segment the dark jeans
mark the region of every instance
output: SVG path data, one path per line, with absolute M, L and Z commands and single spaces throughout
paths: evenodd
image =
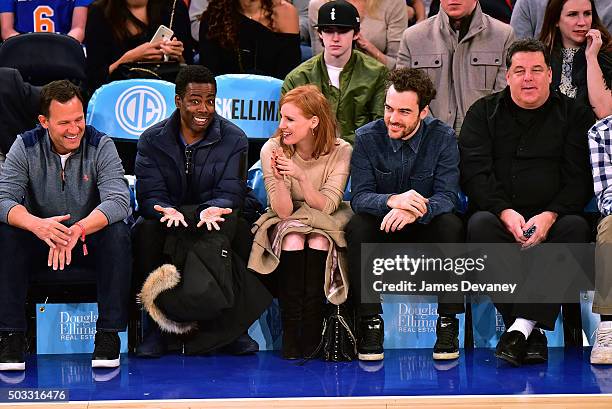
M 361 303 L 361 244 L 366 243 L 461 243 L 465 241 L 463 222 L 454 214 L 443 214 L 433 218 L 428 224 L 415 223 L 405 226 L 402 230 L 390 233 L 385 232 L 380 230 L 381 218 L 368 214 L 361 213 L 353 216 L 345 228 L 347 244 L 349 273 L 350 277 L 349 299 L 356 308 L 358 316 L 374 315 L 383 313 L 381 303 Z M 453 314 L 465 312 L 464 304 L 456 302 L 452 303 L 439 299 L 438 314 Z
M 26 331 L 26 319 L 24 311 L 30 275 L 34 272 L 46 269 L 49 275 L 69 275 L 71 269 L 85 268 L 94 270 L 96 276 L 98 311 L 97 329 L 103 331 L 123 331 L 127 328 L 129 293 L 132 265 L 131 244 L 129 227 L 124 222 L 117 222 L 87 237 L 86 241 L 89 255 L 83 256 L 80 240 L 72 251 L 72 261 L 70 266 L 66 266 L 63 272 L 55 272 L 47 266 L 49 247 L 32 233 L 0 222 L 0 287 L 0 331 Z
M 515 239 L 506 229 L 499 217 L 488 211 L 478 211 L 469 218 L 467 229 L 467 242 L 476 243 L 515 243 Z M 518 317 L 535 321 L 544 329 L 553 330 L 560 308 L 560 304 L 504 304 L 496 303 L 495 306 L 502 316 L 507 329 Z M 585 218 L 578 215 L 559 216 L 548 232 L 547 243 L 588 243 L 591 239 L 591 229 Z

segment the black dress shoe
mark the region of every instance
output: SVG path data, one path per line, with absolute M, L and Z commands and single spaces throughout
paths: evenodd
M 527 364 L 534 364 L 543 363 L 547 362 L 548 356 L 547 339 L 545 335 L 540 329 L 534 328 L 530 335 L 527 339 L 527 347 L 525 357 L 523 362 Z
M 527 341 L 524 335 L 519 331 L 513 331 L 509 332 L 505 332 L 501 337 L 497 345 L 495 355 L 498 358 L 504 360 L 517 367 L 522 364 L 526 353 L 527 345 Z

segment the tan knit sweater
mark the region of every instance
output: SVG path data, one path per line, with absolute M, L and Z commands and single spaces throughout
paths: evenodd
M 320 156 L 318 159 L 304 160 L 296 153 L 291 158 L 294 163 L 304 170 L 309 180 L 317 190 L 326 197 L 326 204 L 322 211 L 327 214 L 332 214 L 338 207 L 342 200 L 349 173 L 352 148 L 349 143 L 341 139 L 337 139 L 335 148 L 329 154 Z M 271 166 L 272 151 L 280 146 L 277 139 L 272 138 L 267 141 L 262 148 L 260 154 L 265 186 L 272 210 L 275 209 L 274 194 L 276 183 Z M 304 202 L 304 196 L 298 182 L 293 177 L 285 177 L 284 181 L 294 202 Z

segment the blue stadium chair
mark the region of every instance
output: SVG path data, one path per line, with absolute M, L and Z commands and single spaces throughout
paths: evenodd
M 149 127 L 170 116 L 175 108 L 175 85 L 167 81 L 148 79 L 131 79 L 129 80 L 115 81 L 104 85 L 95 91 L 88 105 L 86 123 L 109 135 L 114 139 L 126 173 L 133 174 L 136 152 L 136 143 L 141 133 Z
M 144 130 L 171 115 L 175 108 L 175 85 L 167 81 L 147 79 L 132 79 L 108 83 L 96 90 L 89 101 L 86 118 L 86 123 L 93 126 L 116 140 L 125 141 L 136 141 Z
M 263 205 L 264 209 L 268 207 L 268 200 L 263 177 L 263 173 L 260 160 L 259 160 L 249 168 L 247 176 L 247 185 L 254 191 L 255 195 L 261 204 Z M 350 201 L 352 196 L 351 187 L 351 181 L 350 176 L 345 190 L 343 200 Z
M 249 148 L 248 163 L 252 166 L 259 158 L 259 151 L 267 139 L 273 135 L 278 126 L 278 113 L 282 81 L 273 77 L 245 74 L 224 74 L 216 77 L 217 85 L 217 95 L 215 103 L 215 107 L 218 114 L 231 121 L 242 129 L 249 138 Z
M 259 160 L 249 168 L 247 176 L 247 184 L 253 191 L 258 200 L 262 205 L 264 209 L 268 207 L 268 200 L 263 177 L 263 173 L 260 160 Z

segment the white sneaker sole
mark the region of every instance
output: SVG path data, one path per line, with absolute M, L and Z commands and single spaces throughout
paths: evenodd
M 590 358 L 590 363 L 593 364 L 612 364 L 612 353 L 594 353 L 596 354 L 591 353 Z
M 379 361 L 384 359 L 384 351 L 383 353 L 377 354 L 363 354 L 359 353 L 358 355 L 358 359 L 364 361 Z
M 450 360 L 459 358 L 460 354 L 458 350 L 457 352 L 447 353 L 435 353 L 435 351 L 432 355 L 434 360 Z
M 92 360 L 92 368 L 115 368 L 119 366 L 120 366 L 120 358 L 116 358 L 118 359 L 108 360 Z
M 24 371 L 25 369 L 25 362 L 21 362 L 17 363 L 0 363 L 0 371 Z

